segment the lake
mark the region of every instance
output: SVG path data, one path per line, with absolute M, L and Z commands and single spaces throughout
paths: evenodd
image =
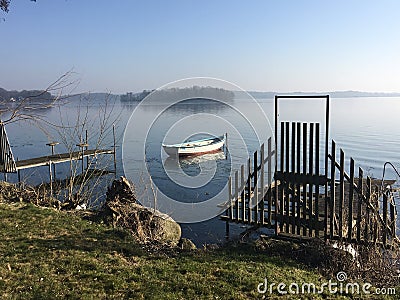
M 72 146 L 85 139 L 85 130 L 73 128 L 75 124 L 87 123 L 90 145 L 112 146 L 111 124 L 116 123 L 117 151 L 117 176 L 125 175 L 135 182 L 138 195 L 145 204 L 154 205 L 151 195 L 157 187 L 157 207 L 170 214 L 182 224 L 183 236 L 191 238 L 199 245 L 224 240 L 225 224 L 216 217 L 220 211 L 217 205 L 226 201 L 227 191 L 226 186 L 228 177 L 244 163 L 249 155 L 259 148 L 261 143 L 273 134 L 274 99 L 257 99 L 257 104 L 246 98 L 236 98 L 230 103 L 221 103 L 209 100 L 187 101 L 169 107 L 164 103 L 137 104 L 133 103 L 121 103 L 118 98 L 97 94 L 84 99 L 77 97 L 68 99 L 64 105 L 36 112 L 46 122 L 66 127 L 57 129 L 44 122 L 34 124 L 23 121 L 9 124 L 6 128 L 14 156 L 21 160 L 51 153 L 46 143 L 56 140 L 62 143 L 55 148 L 56 152 L 66 151 L 68 142 Z M 332 98 L 330 105 L 330 139 L 334 139 L 338 146 L 344 150 L 347 158 L 354 157 L 357 166 L 362 167 L 367 175 L 378 178 L 382 177 L 383 164 L 388 160 L 400 168 L 400 133 L 399 129 L 400 98 Z M 228 132 L 228 150 L 224 152 L 186 160 L 170 159 L 162 150 L 161 143 L 177 143 L 188 137 L 202 137 L 221 134 Z M 312 122 L 321 122 L 324 129 L 324 101 L 314 100 L 282 100 L 279 105 L 280 120 Z M 48 180 L 48 169 L 43 167 L 22 171 L 23 179 L 32 185 Z M 57 178 L 63 178 L 69 173 L 69 164 L 57 165 Z M 398 179 L 393 170 L 388 167 L 385 179 Z M 232 226 L 233 235 L 243 229 L 239 226 Z M 97 131 L 104 128 L 104 134 L 99 142 Z M 9 174 L 9 181 L 16 181 L 16 176 Z M 100 190 L 99 197 L 106 191 Z M 114 176 L 108 176 L 108 183 Z

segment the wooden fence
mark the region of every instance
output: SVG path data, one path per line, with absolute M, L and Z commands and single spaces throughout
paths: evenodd
M 240 168 L 228 182 L 229 198 L 229 205 L 222 219 L 226 221 L 275 228 L 275 234 L 299 238 L 310 237 L 322 237 L 326 239 L 347 241 L 353 243 L 378 243 L 387 246 L 399 241 L 396 235 L 396 209 L 392 192 L 380 189 L 381 182 L 364 176 L 363 170 L 359 167 L 357 178 L 355 174 L 355 161 L 350 157 L 348 169 L 346 168 L 345 153 L 341 148 L 338 162 L 337 159 L 336 143 L 332 141 L 331 153 L 326 153 L 328 160 L 328 169 L 320 170 L 320 159 L 326 158 L 320 156 L 320 127 L 318 123 L 298 123 L 281 122 L 280 141 L 277 151 L 273 150 L 269 138 L 266 153 L 264 145 Z M 275 157 L 278 163 L 272 177 L 272 167 Z

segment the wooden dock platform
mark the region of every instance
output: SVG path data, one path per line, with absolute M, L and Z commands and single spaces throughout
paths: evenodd
M 45 156 L 29 159 L 24 160 L 16 161 L 16 170 L 19 170 L 48 165 L 52 164 L 56 164 L 65 162 L 78 160 L 82 160 L 82 158 L 95 156 L 103 154 L 114 154 L 114 149 L 90 149 L 92 150 L 78 151 L 68 153 L 64 153 Z

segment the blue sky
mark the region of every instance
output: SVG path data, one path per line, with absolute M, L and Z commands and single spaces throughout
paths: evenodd
M 80 80 L 78 91 L 107 91 L 118 93 L 159 87 L 169 82 L 187 77 L 210 76 L 230 81 L 246 90 L 285 91 L 319 91 L 350 90 L 400 92 L 400 1 L 339 0 L 335 1 L 310 0 L 218 1 L 143 1 L 123 0 L 115 1 L 93 0 L 39 0 L 35 3 L 28 0 L 12 0 L 9 13 L 0 12 L 0 37 L 0 87 L 8 89 L 23 89 L 44 88 L 62 74 L 72 68 Z

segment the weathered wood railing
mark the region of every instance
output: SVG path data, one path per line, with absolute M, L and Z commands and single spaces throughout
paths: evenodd
M 248 159 L 247 164 L 240 167 L 240 174 L 237 170 L 228 183 L 229 197 L 227 210 L 222 218 L 228 222 L 234 222 L 275 228 L 275 234 L 297 237 L 322 237 L 326 239 L 346 241 L 352 243 L 377 243 L 386 246 L 399 241 L 396 235 L 396 210 L 393 194 L 389 191 L 381 191 L 380 186 L 381 182 L 364 175 L 363 169 L 358 168 L 357 178 L 354 159 L 350 158 L 348 172 L 346 172 L 345 152 L 340 148 L 339 161 L 336 161 L 336 143 L 332 141 L 331 152 L 328 156 L 330 176 L 320 175 L 319 166 L 319 151 L 308 151 L 319 147 L 319 124 L 296 124 L 291 126 L 292 137 L 288 138 L 290 125 L 282 123 L 282 143 L 279 153 L 279 164 L 276 171 L 272 177 L 272 167 L 276 153 L 272 148 L 271 139 L 268 140 L 267 153 L 263 144 L 260 150 L 255 152 L 252 159 Z M 291 142 L 291 148 L 287 147 Z
M 336 161 L 336 143 L 332 140 L 332 150 L 328 157 L 330 161 L 331 172 L 330 189 L 327 199 L 329 202 L 329 212 L 327 226 L 327 234 L 330 239 L 339 239 L 359 243 L 377 243 L 385 245 L 392 242 L 398 242 L 396 235 L 396 211 L 393 194 L 389 191 L 381 190 L 380 185 L 372 184 L 373 180 L 368 176 L 364 177 L 364 173 L 362 169 L 358 167 L 358 178 L 355 177 L 355 163 L 353 158 L 350 158 L 349 173 L 345 171 L 345 152 L 340 148 L 339 162 Z
M 271 189 L 273 185 L 273 167 L 275 151 L 272 147 L 272 140 L 270 137 L 267 142 L 267 148 L 265 153 L 265 146 L 263 143 L 260 150 L 255 152 L 252 159 L 248 157 L 247 164 L 241 165 L 240 170 L 240 176 L 238 170 L 234 174 L 234 178 L 230 177 L 228 183 L 229 198 L 228 199 L 228 207 L 225 214 L 222 218 L 228 221 L 237 222 L 248 224 L 258 224 L 266 226 L 272 225 L 272 215 L 275 209 L 273 203 Z

